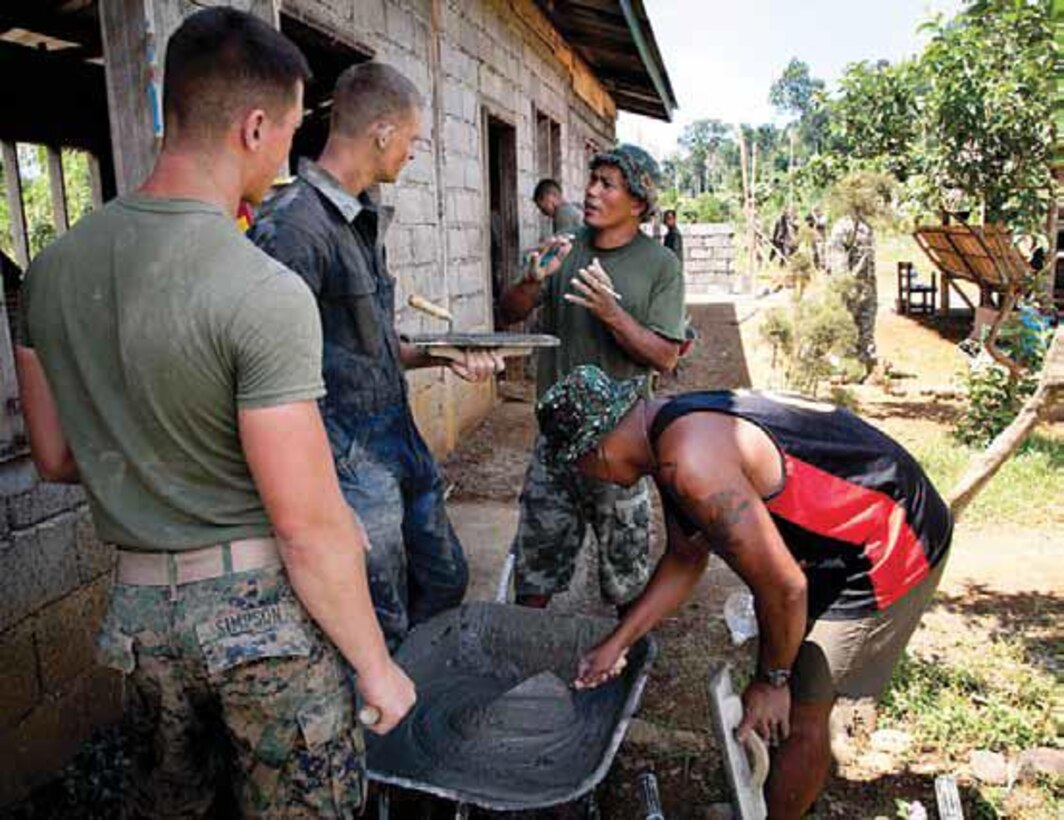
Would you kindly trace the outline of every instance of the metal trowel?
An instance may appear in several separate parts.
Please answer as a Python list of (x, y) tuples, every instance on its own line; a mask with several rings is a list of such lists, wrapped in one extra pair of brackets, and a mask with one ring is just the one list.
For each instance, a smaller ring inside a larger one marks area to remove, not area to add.
[(746, 742), (741, 744), (736, 740), (735, 731), (742, 721), (743, 709), (740, 697), (733, 691), (729, 664), (722, 664), (711, 676), (708, 689), (712, 723), (729, 783), (735, 796), (736, 820), (766, 820), (767, 810), (763, 789), (768, 774), (770, 762), (768, 749), (761, 737), (755, 732), (751, 732)]

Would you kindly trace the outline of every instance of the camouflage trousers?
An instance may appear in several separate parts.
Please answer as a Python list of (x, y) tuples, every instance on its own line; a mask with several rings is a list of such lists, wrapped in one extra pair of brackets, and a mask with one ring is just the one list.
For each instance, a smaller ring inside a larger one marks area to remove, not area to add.
[(877, 292), (874, 278), (870, 279), (866, 276), (855, 276), (855, 285), (852, 292), (852, 296), (847, 305), (857, 328), (857, 358), (870, 373), (876, 362), (877, 356), (875, 340), (875, 328), (877, 309)]
[(177, 586), (173, 596), (169, 588), (116, 584), (98, 640), (99, 661), (126, 674), (126, 712), (132, 755), (124, 795), (126, 817), (179, 818), (211, 816), (351, 818), (360, 811), (364, 790), (364, 741), (341, 658), (307, 615), (280, 569), (266, 569)]
[(649, 576), (649, 553), (651, 508), (648, 484), (645, 478), (631, 488), (596, 481), (580, 475), (574, 468), (560, 468), (546, 463), (544, 439), (538, 436), (520, 497), (520, 517), (514, 544), (516, 558), (515, 587), (517, 595), (552, 595), (567, 590), (575, 570), (577, 557), (590, 527), (598, 546), (599, 585), (604, 599), (616, 605), (627, 604), (640, 594)]

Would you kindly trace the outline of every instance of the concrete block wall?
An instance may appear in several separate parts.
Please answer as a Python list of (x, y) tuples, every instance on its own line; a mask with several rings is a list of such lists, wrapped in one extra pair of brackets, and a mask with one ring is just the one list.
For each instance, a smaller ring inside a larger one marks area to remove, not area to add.
[(684, 268), (686, 292), (690, 295), (718, 292), (722, 289), (732, 289), (737, 273), (735, 264), (734, 227), (729, 223), (695, 223), (679, 225), (684, 244)]
[(0, 766), (0, 806), (24, 797), (31, 788), (52, 777), (98, 726), (113, 722), (121, 713), (121, 677), (94, 665), (94, 637), (105, 612), (113, 562), (113, 550), (98, 542), (81, 488), (39, 483), (27, 458), (0, 464), (0, 709), (0, 746), (3, 762)]

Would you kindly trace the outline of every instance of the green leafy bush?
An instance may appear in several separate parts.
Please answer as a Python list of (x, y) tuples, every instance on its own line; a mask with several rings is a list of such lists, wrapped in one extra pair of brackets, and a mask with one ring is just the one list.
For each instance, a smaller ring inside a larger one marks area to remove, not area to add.
[(1011, 423), (1028, 397), (1034, 392), (1037, 384), (1037, 373), (1042, 364), (1051, 339), (1051, 330), (1046, 320), (1034, 309), (1026, 306), (1020, 308), (1003, 326), (999, 334), (998, 346), (1026, 370), (1019, 378), (1012, 378), (1008, 369), (994, 360), (983, 349), (973, 358), (961, 378), (966, 398), (966, 408), (954, 427), (954, 436), (961, 442), (969, 446), (984, 447)]
[(830, 279), (827, 284), (819, 283), (810, 293), (795, 299), (790, 308), (775, 308), (767, 312), (760, 329), (761, 336), (772, 346), (774, 363), (782, 363), (787, 386), (799, 392), (815, 397), (823, 383), (834, 378), (848, 379), (848, 374), (856, 372), (854, 355), (857, 338), (857, 329), (840, 296), (840, 283)]

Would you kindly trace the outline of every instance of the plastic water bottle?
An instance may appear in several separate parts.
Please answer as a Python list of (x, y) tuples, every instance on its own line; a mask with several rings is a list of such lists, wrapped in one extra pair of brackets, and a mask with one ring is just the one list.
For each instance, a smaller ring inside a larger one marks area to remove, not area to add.
[(758, 635), (758, 626), (752, 593), (745, 589), (731, 593), (726, 600), (723, 608), (725, 620), (730, 632), (734, 645), (738, 646)]

